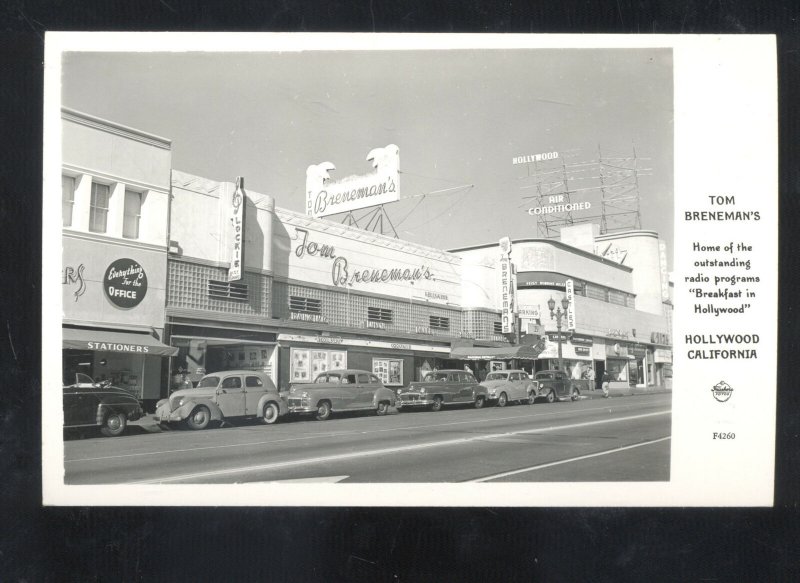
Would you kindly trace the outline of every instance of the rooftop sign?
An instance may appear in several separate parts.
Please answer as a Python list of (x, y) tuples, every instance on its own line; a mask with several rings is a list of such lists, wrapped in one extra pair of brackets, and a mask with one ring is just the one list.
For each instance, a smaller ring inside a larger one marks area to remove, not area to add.
[(311, 165), (307, 168), (306, 187), (307, 198), (306, 215), (313, 217), (322, 217), (397, 201), (399, 197), (399, 148), (392, 143), (383, 148), (375, 148), (368, 153), (366, 160), (371, 162), (376, 171), (366, 175), (350, 176), (335, 182), (331, 179), (329, 172), (337, 168), (330, 161)]
[(518, 156), (512, 158), (512, 164), (516, 165), (520, 164), (536, 162), (553, 160), (557, 159), (559, 156), (558, 152), (547, 152), (543, 153), (528, 155)]

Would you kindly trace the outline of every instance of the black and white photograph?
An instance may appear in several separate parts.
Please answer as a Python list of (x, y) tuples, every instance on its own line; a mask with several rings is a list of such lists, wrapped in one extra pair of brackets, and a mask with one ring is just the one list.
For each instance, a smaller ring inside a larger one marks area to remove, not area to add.
[[(61, 298), (43, 324), (50, 385), (43, 393), (43, 474), (49, 503), (327, 505), (600, 505), (713, 504), (698, 457), (708, 447), (726, 451), (713, 463), (733, 469), (759, 445), (735, 441), (750, 397), (762, 406), (748, 409), (764, 444), (774, 440), (774, 365), (760, 396), (740, 370), (774, 360), (775, 323), (759, 317), (776, 285), (768, 269), (774, 249), (777, 202), (769, 161), (764, 166), (761, 193), (707, 180), (721, 167), (737, 165), (718, 147), (725, 134), (687, 127), (686, 116), (714, 121), (707, 102), (695, 108), (685, 84), (701, 46), (677, 46), (678, 41), (585, 40), (422, 35), (417, 39), (332, 35), (154, 36), (147, 50), (136, 50), (137, 34), (51, 36), (45, 122), (45, 216), (45, 285)], [(765, 504), (771, 494), (756, 487), (716, 502)], [(747, 144), (768, 154), (776, 135), (768, 129)], [(739, 47), (733, 41), (719, 49), (720, 63), (731, 64)], [(722, 78), (748, 85), (736, 68), (719, 67)], [(769, 490), (773, 459), (765, 459), (759, 477)], [(774, 88), (737, 98), (769, 103)], [(196, 485), (219, 485), (224, 496), (209, 498)], [(705, 161), (681, 146), (708, 147)], [(61, 179), (61, 207), (55, 203), (57, 178)], [(62, 394), (55, 391), (60, 361)]]

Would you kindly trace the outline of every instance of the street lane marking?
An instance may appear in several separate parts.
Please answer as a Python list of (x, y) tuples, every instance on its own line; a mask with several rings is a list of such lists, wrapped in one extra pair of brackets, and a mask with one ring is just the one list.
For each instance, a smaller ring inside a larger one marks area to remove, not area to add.
[(670, 410), (617, 418), (579, 423), (488, 435), (483, 435), (410, 445), (347, 453), (277, 462), (187, 474), (183, 474), (158, 478), (129, 482), (133, 484), (156, 484), (176, 481), (215, 477), (239, 473), (273, 470), (312, 464), (354, 459), (365, 457), (414, 451), (454, 445), (460, 445), (493, 437), (504, 438), (514, 435), (535, 434), (558, 430), (573, 429), (591, 426), (629, 421), (671, 414)]
[(660, 442), (671, 439), (671, 435), (654, 440), (616, 448), (609, 450), (548, 463), (521, 469), (510, 471), (500, 473), (475, 479), (467, 480), (464, 482), (471, 483), (484, 482), (518, 474), (530, 472), (559, 465), (611, 454)]
[[(287, 438), (262, 441), (204, 446), (158, 451), (143, 452), (85, 458), (66, 459), (64, 463), (73, 463), (160, 455), (219, 449), (265, 445), (315, 439), (353, 435), (375, 434), (385, 432), (390, 432), (416, 430), (462, 425), (474, 425), (480, 423), (520, 419), (530, 419), (555, 416), (570, 413), (574, 414), (593, 413), (606, 408), (609, 403), (605, 403), (601, 406), (573, 411), (561, 410), (530, 415), (518, 415), (502, 417), (491, 417), (480, 419), (470, 419), (445, 423), (387, 428), (365, 431), (357, 430), (330, 432)], [(637, 408), (629, 405), (615, 407), (616, 410)], [(193, 433), (189, 435), (216, 435), (213, 431), (201, 434)]]

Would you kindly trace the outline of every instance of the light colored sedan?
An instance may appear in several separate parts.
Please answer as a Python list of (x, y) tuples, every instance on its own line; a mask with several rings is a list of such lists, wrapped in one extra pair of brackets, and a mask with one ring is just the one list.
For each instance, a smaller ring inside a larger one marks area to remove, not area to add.
[(395, 392), (386, 388), (376, 375), (365, 370), (349, 369), (321, 372), (313, 382), (292, 385), (287, 399), (289, 413), (304, 414), (314, 414), (317, 420), (323, 421), (329, 419), (332, 413), (343, 411), (373, 411), (380, 416), (386, 415), (391, 407), (395, 407), (396, 401)]
[(509, 402), (516, 402), (532, 404), (535, 396), (534, 391), (534, 384), (528, 373), (523, 370), (505, 370), (488, 373), (486, 379), (480, 383), (488, 390), (488, 399), (495, 402), (498, 407), (503, 407)]
[(279, 417), (287, 413), (287, 405), (280, 396), (270, 377), (263, 372), (246, 370), (230, 370), (205, 375), (196, 387), (173, 392), (168, 399), (162, 399), (157, 404), (155, 419), (158, 423), (166, 423), (183, 421), (191, 430), (203, 430), (212, 422), (223, 422), (229, 418), (255, 417), (260, 419), (266, 424), (272, 424), (278, 421)]

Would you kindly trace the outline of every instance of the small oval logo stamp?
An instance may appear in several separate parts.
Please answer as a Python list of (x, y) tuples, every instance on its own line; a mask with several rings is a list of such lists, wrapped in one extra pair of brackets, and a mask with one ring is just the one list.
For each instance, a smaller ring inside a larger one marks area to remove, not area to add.
[(724, 381), (720, 381), (719, 383), (715, 385), (712, 389), (712, 393), (715, 399), (720, 402), (725, 402), (729, 400), (733, 392), (733, 388)]

